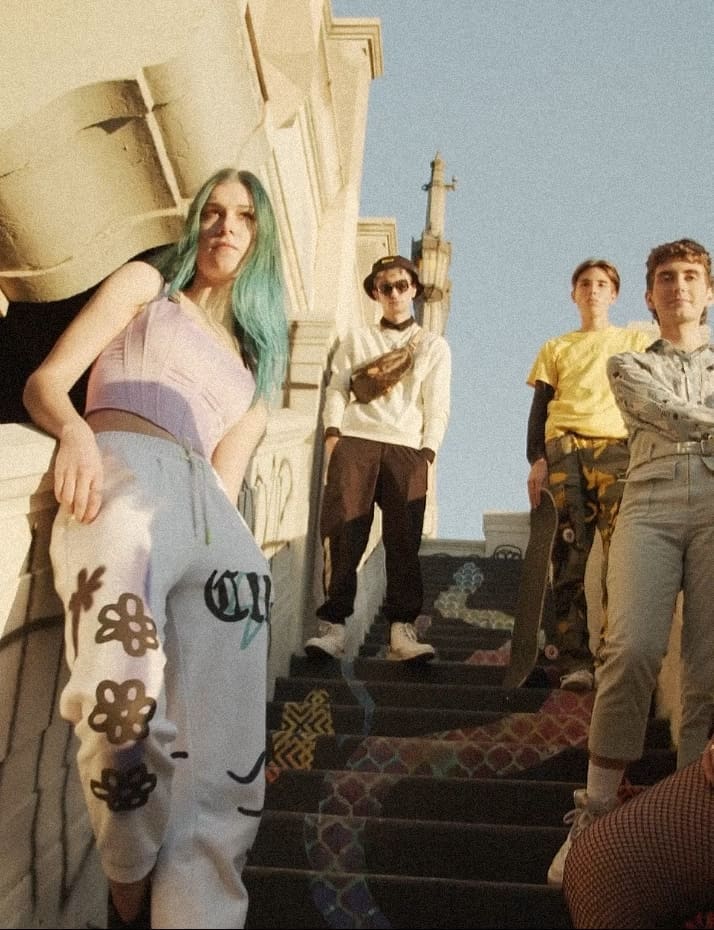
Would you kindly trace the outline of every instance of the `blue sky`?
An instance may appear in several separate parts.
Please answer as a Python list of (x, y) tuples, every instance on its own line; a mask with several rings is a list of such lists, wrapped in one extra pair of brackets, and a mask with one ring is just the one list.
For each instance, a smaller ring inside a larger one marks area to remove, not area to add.
[(643, 300), (645, 259), (652, 246), (688, 235), (714, 252), (714, 73), (711, 42), (714, 31), (714, 2), (708, 0), (371, 0), (331, 0), (334, 16), (379, 18), (382, 26), (384, 74), (371, 84), (360, 214), (396, 217), (400, 252), (409, 256), (424, 227), (430, 162), (438, 151), (446, 163), (446, 179), (457, 176), (457, 189), (447, 195), (445, 234), (453, 246), (451, 312), (446, 333), (453, 355), (452, 419), (438, 459), (439, 537), (483, 539), (483, 512), (527, 510), (525, 435), (531, 392), (524, 382), (542, 341), (579, 325), (578, 311), (570, 299), (570, 273), (583, 258), (600, 255), (615, 263), (622, 277), (621, 296), (610, 312), (613, 324), (650, 319)]

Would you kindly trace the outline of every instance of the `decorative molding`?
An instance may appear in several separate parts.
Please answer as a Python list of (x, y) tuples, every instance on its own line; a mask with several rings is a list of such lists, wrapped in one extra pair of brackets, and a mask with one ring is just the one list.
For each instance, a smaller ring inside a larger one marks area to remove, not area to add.
[(383, 51), (381, 36), (381, 21), (377, 18), (333, 18), (329, 4), (325, 2), (324, 9), (326, 32), (328, 37), (339, 41), (364, 42), (369, 60), (372, 79), (382, 76), (384, 70)]

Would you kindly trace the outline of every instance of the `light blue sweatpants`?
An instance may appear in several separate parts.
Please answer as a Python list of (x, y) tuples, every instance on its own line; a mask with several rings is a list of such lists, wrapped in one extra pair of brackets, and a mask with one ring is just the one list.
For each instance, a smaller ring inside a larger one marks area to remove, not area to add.
[(56, 586), (66, 609), (65, 647), (70, 673), (59, 707), (79, 737), (78, 768), (104, 872), (112, 880), (132, 883), (152, 871), (152, 927), (157, 928), (236, 928), (244, 925), (248, 901), (240, 873), (258, 827), (264, 796), (266, 665), (272, 595), (269, 566), (240, 514), (226, 496), (212, 467), (202, 458), (169, 441), (132, 433), (108, 432), (97, 436), (105, 461), (104, 506), (93, 524), (81, 525), (60, 509), (54, 524), (51, 551)]
[(589, 749), (594, 754), (614, 759), (633, 760), (642, 755), (652, 695), (668, 644), (677, 593), (683, 590), (683, 620), (681, 646), (682, 713), (677, 762), (679, 768), (695, 760), (703, 749), (714, 718), (714, 475), (699, 455), (673, 455), (641, 465), (628, 477), (611, 546), (607, 580), (609, 596), (607, 636), (600, 670), (589, 736)]

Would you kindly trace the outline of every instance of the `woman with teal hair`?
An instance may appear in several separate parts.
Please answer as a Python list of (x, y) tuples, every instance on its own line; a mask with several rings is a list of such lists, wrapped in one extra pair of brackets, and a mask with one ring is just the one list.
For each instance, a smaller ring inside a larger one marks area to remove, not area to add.
[[(266, 667), (272, 592), (270, 567), (235, 505), (246, 468), (265, 430), (270, 402), (280, 389), (287, 365), (288, 339), (277, 225), (268, 196), (258, 178), (249, 172), (223, 169), (207, 180), (191, 202), (181, 240), (162, 254), (155, 265), (130, 261), (105, 280), (28, 381), (22, 398), (35, 423), (58, 440), (53, 485), (59, 505), (50, 543), (55, 585), (66, 609), (65, 646), (70, 673), (59, 707), (79, 738), (78, 768), (101, 862), (110, 886), (108, 927), (243, 927), (248, 904), (241, 871), (259, 824), (264, 792)], [(68, 390), (90, 368), (84, 417), (73, 407)]]
[(287, 354), (287, 333), (283, 308), (283, 285), (276, 220), (265, 189), (255, 175), (247, 171), (226, 168), (217, 172), (205, 182), (194, 198), (188, 213), (184, 235), (177, 245), (170, 247), (157, 263), (169, 282), (168, 295), (172, 296), (190, 284), (195, 272), (202, 212), (213, 189), (217, 184), (235, 182), (243, 184), (251, 196), (253, 204), (255, 238), (245, 259), (245, 265), (234, 281), (232, 291), (232, 312), (243, 350), (256, 369), (257, 394), (269, 395), (284, 377)]

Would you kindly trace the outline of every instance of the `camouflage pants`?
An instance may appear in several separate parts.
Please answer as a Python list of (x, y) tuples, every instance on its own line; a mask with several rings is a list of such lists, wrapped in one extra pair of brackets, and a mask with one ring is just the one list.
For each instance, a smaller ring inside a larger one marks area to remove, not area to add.
[(592, 669), (593, 657), (590, 650), (584, 575), (597, 528), (602, 540), (602, 559), (601, 580), (603, 619), (600, 638), (602, 644), (606, 622), (607, 596), (606, 580), (609, 546), (620, 504), (629, 457), (626, 440), (595, 439), (571, 434), (547, 442), (546, 449), (549, 472), (549, 486), (554, 496), (559, 521), (552, 561), (552, 601), (544, 619), (545, 658), (557, 662), (561, 675), (582, 667)]

